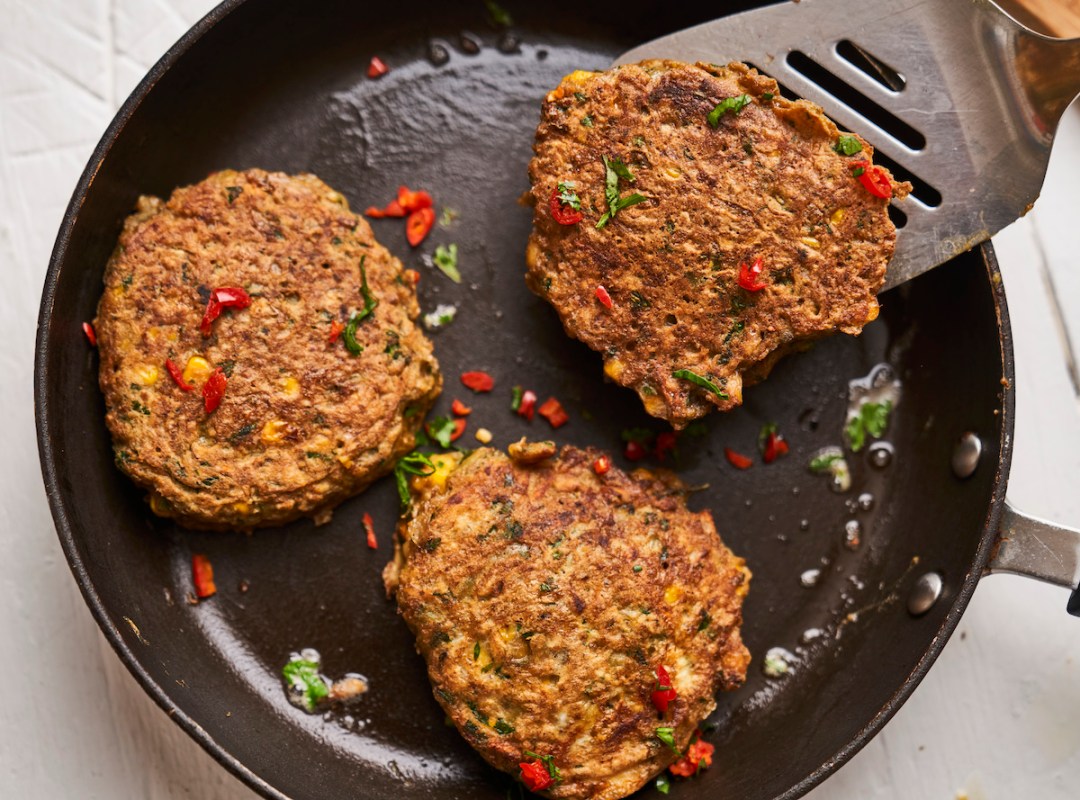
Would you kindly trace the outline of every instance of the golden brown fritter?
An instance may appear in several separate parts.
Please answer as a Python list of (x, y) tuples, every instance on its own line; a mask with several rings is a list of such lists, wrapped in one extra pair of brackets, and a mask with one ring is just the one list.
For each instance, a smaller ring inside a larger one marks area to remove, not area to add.
[[(282, 523), (306, 515), (328, 518), (330, 508), (391, 469), (398, 456), (414, 447), (414, 433), (442, 385), (430, 343), (414, 323), (419, 311), (414, 286), (402, 276), (402, 264), (375, 241), (367, 222), (350, 212), (344, 197), (312, 175), (295, 176), (253, 170), (220, 172), (195, 185), (175, 190), (169, 200), (141, 196), (136, 213), (128, 218), (105, 273), (105, 287), (95, 322), (101, 361), (99, 377), (118, 466), (148, 491), (152, 510), (194, 528), (241, 529)], [(249, 308), (224, 310), (206, 338), (199, 329), (212, 289), (240, 286), (252, 297)], [(376, 308), (356, 326), (355, 340), (364, 350), (355, 356), (329, 335), (365, 307), (361, 263)], [(227, 377), (224, 399), (213, 413), (206, 413), (201, 390), (210, 371), (220, 368)], [(168, 359), (184, 372), (193, 391), (183, 391), (165, 367)]]
[[(817, 106), (805, 101), (790, 102), (781, 97), (774, 81), (741, 64), (695, 66), (669, 61), (649, 61), (601, 73), (573, 72), (545, 99), (529, 171), (535, 227), (527, 249), (528, 286), (555, 307), (567, 332), (603, 354), (606, 375), (638, 392), (648, 412), (680, 428), (715, 407), (725, 411), (741, 403), (743, 385), (763, 377), (778, 357), (801, 343), (838, 330), (855, 335), (879, 313), (876, 299), (894, 248), (895, 230), (886, 213), (888, 200), (873, 196), (855, 175), (854, 162), (871, 159), (872, 147), (854, 136), (862, 151), (849, 156), (835, 150), (841, 133)], [(620, 159), (627, 171), (613, 186), (621, 199), (641, 194), (646, 200), (623, 208), (601, 228), (596, 227), (609, 207), (605, 159)], [(584, 219), (570, 226), (556, 222), (551, 207), (552, 193), (569, 181)], [(764, 289), (749, 291), (739, 285), (740, 264), (750, 265), (762, 258)], [(727, 98), (731, 107), (710, 124), (708, 114)], [(716, 391), (688, 379), (682, 369), (709, 381)], [(610, 309), (596, 297), (599, 285), (610, 295)], [(902, 198), (910, 186), (892, 183), (893, 194)]]
[[(629, 795), (677, 758), (657, 736), (657, 728), (672, 727), (675, 744), (684, 750), (695, 728), (715, 708), (715, 691), (742, 683), (750, 657), (740, 638), (741, 608), (751, 573), (718, 538), (710, 512), (688, 511), (683, 487), (673, 475), (638, 471), (630, 476), (615, 467), (601, 477), (591, 467), (599, 453), (565, 446), (556, 458), (527, 464), (485, 447), (467, 456), (438, 456), (440, 469), (430, 478), (417, 479), (412, 513), (399, 530), (395, 558), (383, 575), (425, 658), (435, 695), (460, 732), (492, 765), (516, 775), (528, 752), (551, 758), (562, 779), (546, 793), (551, 797), (611, 800)], [(665, 667), (679, 696), (663, 715), (651, 703), (659, 664)]]

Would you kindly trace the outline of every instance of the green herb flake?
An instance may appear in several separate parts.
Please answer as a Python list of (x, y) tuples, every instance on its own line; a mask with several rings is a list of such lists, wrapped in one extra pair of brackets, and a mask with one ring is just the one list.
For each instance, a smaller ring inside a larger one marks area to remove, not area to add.
[(494, 0), (483, 0), (492, 23), (499, 27), (509, 27), (514, 24), (511, 15)]
[(845, 437), (853, 452), (859, 452), (865, 445), (867, 434), (875, 438), (881, 437), (887, 428), (892, 405), (891, 401), (887, 400), (881, 403), (868, 402), (863, 404), (856, 415), (849, 420), (844, 430)]
[(481, 646), (478, 641), (474, 643), (473, 653), (473, 657), (474, 661), (479, 659), (481, 652)]
[(455, 430), (455, 425), (454, 420), (449, 417), (441, 416), (437, 416), (425, 425), (428, 433), (442, 448), (447, 449), (451, 448), (451, 437)]
[(516, 731), (516, 729), (512, 725), (501, 718), (499, 718), (492, 727), (493, 727), (495, 731), (501, 735), (507, 735)]
[(665, 795), (669, 793), (671, 786), (670, 778), (665, 774), (661, 774), (656, 778), (655, 785), (658, 792)]
[(351, 355), (358, 356), (365, 348), (356, 340), (356, 332), (360, 323), (372, 314), (378, 303), (370, 291), (366, 276), (365, 261), (366, 255), (361, 257), (360, 263), (361, 281), (361, 295), (364, 300), (364, 307), (352, 315), (343, 333), (342, 337), (346, 348)]
[(227, 359), (220, 364), (222, 370), (226, 377), (232, 377), (236, 365), (236, 361), (232, 359)]
[(631, 308), (636, 311), (639, 310), (643, 310), (651, 307), (650, 301), (637, 291), (632, 291), (629, 296)]
[(633, 568), (633, 572), (638, 573), (640, 573), (643, 569), (642, 565), (634, 565)]
[(449, 228), (458, 217), (460, 215), (456, 210), (450, 207), (443, 207), (439, 221), (440, 226), (444, 228)]
[(554, 763), (554, 756), (550, 755), (542, 756), (536, 753), (529, 751), (523, 751), (526, 757), (540, 760), (548, 771), (550, 777), (557, 782), (561, 782), (561, 773), (558, 767)]
[(303, 694), (304, 704), (309, 711), (315, 709), (319, 701), (330, 693), (325, 679), (319, 673), (319, 663), (300, 658), (292, 660), (282, 668), (282, 674), (288, 685)]
[(462, 281), (461, 275), (458, 269), (458, 248), (456, 244), (452, 243), (448, 245), (438, 245), (433, 256), (433, 262), (438, 269), (454, 282), (460, 284)]
[(674, 733), (674, 728), (670, 727), (657, 727), (655, 730), (655, 736), (677, 754), (681, 754), (679, 749), (675, 742)]
[(778, 425), (772, 421), (763, 425), (759, 431), (757, 442), (759, 451), (764, 454), (769, 437), (778, 432)]
[(238, 186), (228, 186), (226, 189), (227, 199), (230, 206), (243, 192), (243, 188)]
[(583, 103), (587, 101), (588, 98), (587, 95), (581, 92), (574, 92), (574, 96), (578, 101)]
[(856, 136), (843, 134), (839, 136), (837, 142), (833, 145), (833, 150), (839, 154), (850, 156), (858, 153), (863, 150), (863, 146)]
[(415, 475), (424, 477), (429, 476), (436, 471), (436, 467), (428, 455), (414, 451), (398, 461), (394, 468), (394, 476), (403, 515), (408, 511), (411, 505), (411, 496), (408, 484), (408, 475)]
[(595, 227), (599, 229), (604, 227), (619, 211), (647, 200), (644, 195), (634, 193), (620, 198), (618, 185), (620, 178), (630, 183), (635, 182), (635, 178), (622, 160), (618, 158), (609, 158), (603, 154), (602, 159), (605, 170), (605, 196), (609, 210), (603, 214)]
[(425, 541), (422, 545), (423, 550), (428, 553), (433, 553), (438, 548), (441, 543), (441, 537), (434, 537)]
[(515, 385), (511, 391), (511, 410), (516, 412), (520, 409), (523, 397), (523, 388), (519, 385)]
[(866, 168), (860, 167), (856, 167), (852, 173), (853, 177), (857, 178), (864, 174)]
[(761, 96), (764, 101), (770, 101), (774, 99), (774, 93), (770, 92), (764, 92)]
[(830, 472), (836, 463), (844, 459), (840, 453), (827, 453), (815, 457), (811, 459), (808, 466), (811, 472), (816, 473)]
[(581, 118), (580, 124), (584, 127), (589, 128), (593, 128), (593, 119), (591, 115), (586, 115)]
[(677, 379), (685, 380), (708, 391), (722, 399), (727, 399), (728, 395), (724, 392), (714, 383), (710, 380), (687, 369), (680, 369), (673, 372), (672, 376)]
[(712, 128), (717, 128), (722, 117), (727, 114), (739, 114), (747, 105), (751, 103), (752, 99), (749, 94), (742, 94), (737, 96), (725, 98), (719, 102), (707, 116), (708, 123)]
[(561, 204), (570, 206), (574, 210), (580, 211), (581, 207), (580, 199), (576, 192), (576, 183), (573, 181), (558, 182), (557, 188), (558, 198)]

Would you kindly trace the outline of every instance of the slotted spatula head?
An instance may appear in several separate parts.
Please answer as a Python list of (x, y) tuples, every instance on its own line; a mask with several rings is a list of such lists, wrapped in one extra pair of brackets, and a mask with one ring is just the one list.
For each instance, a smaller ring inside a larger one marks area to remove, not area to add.
[(892, 203), (890, 213), (899, 228), (896, 252), (888, 268), (885, 288), (891, 288), (982, 242), (1026, 212), (1038, 196), (1048, 164), (1051, 143), (1060, 115), (1080, 90), (1080, 40), (1050, 39), (1021, 26), (988, 0), (800, 0), (730, 16), (651, 41), (620, 56), (616, 65), (655, 58), (718, 64), (743, 60), (776, 79), (789, 97), (801, 97), (819, 104), (841, 127), (858, 134), (875, 146), (875, 160), (915, 187), (910, 197)]

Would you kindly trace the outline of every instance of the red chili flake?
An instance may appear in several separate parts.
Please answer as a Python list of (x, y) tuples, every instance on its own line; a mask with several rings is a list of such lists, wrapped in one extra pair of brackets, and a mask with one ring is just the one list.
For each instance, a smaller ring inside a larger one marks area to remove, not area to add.
[(388, 73), (389, 69), (385, 63), (377, 56), (373, 56), (368, 66), (367, 75), (370, 79), (376, 79)]
[(624, 457), (631, 461), (638, 461), (642, 459), (647, 455), (647, 451), (642, 443), (635, 441), (630, 441), (626, 443), (624, 451)]
[(531, 390), (526, 390), (522, 393), (520, 402), (517, 410), (517, 414), (530, 421), (534, 418), (538, 396)]
[(205, 338), (211, 335), (213, 322), (217, 319), (225, 308), (243, 309), (251, 305), (251, 299), (245, 290), (239, 287), (218, 287), (211, 292), (203, 318), (200, 324), (200, 330)]
[(494, 386), (494, 379), (488, 373), (480, 371), (469, 371), (461, 374), (460, 378), (462, 383), (468, 388), (475, 392), (490, 392)]
[(391, 217), (397, 218), (406, 216), (406, 211), (400, 204), (396, 198), (383, 208), (379, 208), (374, 206), (370, 206), (364, 211), (364, 215), (376, 219)]
[(668, 431), (657, 435), (655, 442), (654, 449), (655, 455), (659, 461), (663, 462), (668, 452), (672, 452), (676, 449), (677, 435), (673, 432)]
[(883, 199), (889, 199), (892, 195), (892, 185), (887, 174), (883, 168), (877, 165), (871, 165), (865, 159), (848, 163), (850, 167), (855, 170), (855, 175), (866, 189), (874, 196)]
[(741, 263), (739, 268), (738, 285), (745, 290), (753, 292), (759, 291), (765, 288), (769, 284), (759, 280), (763, 270), (763, 258), (757, 257), (749, 267), (745, 263)]
[(610, 471), (612, 464), (611, 459), (605, 455), (600, 456), (594, 461), (593, 466), (594, 472), (599, 475), (603, 475)]
[(550, 775), (548, 770), (540, 760), (536, 759), (528, 762), (522, 762), (518, 765), (521, 771), (521, 779), (528, 790), (534, 792), (546, 790), (554, 785), (554, 778)]
[(657, 679), (656, 687), (650, 696), (653, 704), (662, 714), (667, 712), (669, 704), (675, 700), (677, 696), (677, 692), (673, 687), (669, 674), (662, 665), (658, 665), (656, 669)]
[(743, 470), (750, 468), (753, 463), (752, 459), (735, 451), (729, 447), (724, 447), (724, 453), (726, 458), (730, 464), (738, 469)]
[(415, 286), (420, 282), (421, 275), (417, 270), (407, 269), (402, 272), (402, 279), (410, 285)]
[(216, 594), (217, 589), (214, 581), (213, 568), (209, 559), (201, 554), (192, 554), (192, 571), (196, 597), (200, 599), (206, 599)]
[(603, 306), (609, 310), (613, 308), (613, 302), (608, 292), (604, 286), (598, 285), (595, 291), (595, 295), (597, 299)]
[(218, 367), (211, 373), (203, 387), (202, 392), (204, 400), (204, 407), (207, 414), (211, 413), (218, 408), (225, 394), (227, 383), (226, 377), (222, 368)]
[(763, 460), (766, 464), (772, 463), (780, 456), (787, 454), (789, 451), (789, 446), (786, 440), (779, 434), (775, 431), (769, 431), (766, 437), (762, 448)]
[(540, 415), (549, 421), (552, 427), (557, 429), (569, 421), (569, 417), (559, 401), (555, 398), (551, 397), (542, 404), (537, 410)]
[(580, 210), (575, 210), (572, 206), (565, 204), (560, 200), (558, 187), (556, 187), (552, 192), (549, 202), (550, 211), (552, 216), (558, 224), (566, 226), (571, 226), (580, 222), (584, 216)]
[(404, 212), (409, 213), (425, 208), (433, 208), (433, 198), (427, 191), (421, 190), (412, 191), (406, 185), (401, 185), (398, 190), (397, 203)]
[[(709, 768), (712, 763), (712, 758), (715, 746), (698, 738), (690, 744), (683, 757), (669, 767), (670, 772), (677, 776), (689, 778), (697, 774), (700, 770)], [(695, 732), (695, 736), (700, 736), (700, 732)]]
[(374, 529), (373, 520), (370, 514), (365, 512), (362, 518), (364, 528), (366, 532), (366, 542), (368, 547), (373, 550), (378, 548), (378, 545)]
[(454, 415), (461, 416), (467, 416), (471, 413), (472, 409), (464, 404), (463, 402), (458, 399), (454, 399), (451, 406), (451, 411)]
[(339, 320), (335, 320), (331, 322), (329, 335), (327, 340), (329, 344), (334, 344), (338, 339), (345, 329), (346, 327), (345, 323)]
[(431, 207), (422, 207), (410, 213), (406, 221), (406, 237), (409, 244), (414, 247), (418, 246), (427, 236), (435, 222), (435, 213)]
[(91, 322), (82, 322), (82, 329), (90, 345), (93, 347), (97, 347), (97, 339), (95, 330)]
[(195, 386), (186, 382), (183, 377), (183, 373), (179, 366), (174, 363), (171, 359), (166, 359), (165, 366), (167, 371), (179, 388), (186, 392), (194, 390)]
[(450, 441), (455, 441), (461, 437), (466, 427), (467, 422), (464, 418), (453, 419), (454, 429), (450, 436)]

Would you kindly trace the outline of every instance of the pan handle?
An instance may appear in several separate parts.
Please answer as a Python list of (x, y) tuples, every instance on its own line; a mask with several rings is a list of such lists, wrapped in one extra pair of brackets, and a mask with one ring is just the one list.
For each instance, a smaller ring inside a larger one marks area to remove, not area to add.
[(999, 531), (986, 572), (987, 574), (1006, 573), (1022, 575), (1069, 588), (1073, 590), (1067, 605), (1068, 612), (1076, 617), (1080, 615), (1080, 531), (1031, 516), (1019, 511), (1006, 500)]

